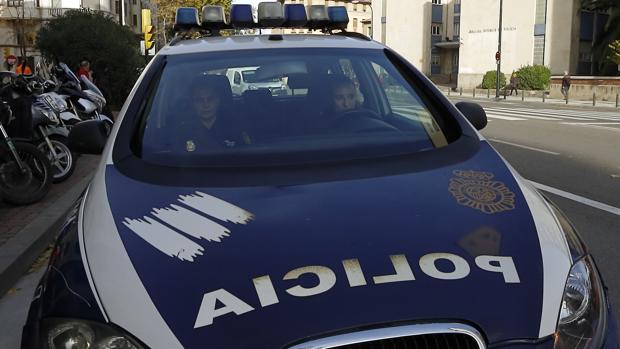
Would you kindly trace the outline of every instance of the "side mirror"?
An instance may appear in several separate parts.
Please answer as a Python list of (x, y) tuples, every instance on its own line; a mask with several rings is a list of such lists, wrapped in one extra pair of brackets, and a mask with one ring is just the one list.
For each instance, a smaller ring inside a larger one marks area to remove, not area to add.
[(101, 154), (105, 146), (108, 136), (106, 126), (102, 120), (86, 120), (78, 123), (70, 129), (68, 138), (69, 142), (69, 146), (72, 151), (87, 154)]
[(487, 123), (487, 118), (486, 113), (483, 108), (479, 105), (475, 103), (467, 102), (459, 102), (455, 104), (455, 105), (467, 119), (477, 130), (481, 130), (486, 127)]

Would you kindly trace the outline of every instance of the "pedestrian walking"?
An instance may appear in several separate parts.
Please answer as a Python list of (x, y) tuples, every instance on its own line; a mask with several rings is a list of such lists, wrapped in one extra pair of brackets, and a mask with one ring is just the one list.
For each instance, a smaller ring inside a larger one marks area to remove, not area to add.
[(561, 90), (563, 95), (565, 99), (568, 99), (568, 95), (571, 84), (571, 80), (570, 76), (566, 70), (562, 79), (562, 85)]
[(518, 78), (515, 72), (513, 72), (510, 78), (510, 95), (512, 95), (513, 91), (515, 91), (517, 96), (518, 96), (518, 91), (517, 86), (518, 82)]

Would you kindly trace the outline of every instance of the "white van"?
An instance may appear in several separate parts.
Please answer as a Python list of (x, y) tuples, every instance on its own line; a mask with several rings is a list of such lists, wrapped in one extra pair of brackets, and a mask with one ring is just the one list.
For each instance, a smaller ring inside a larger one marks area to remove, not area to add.
[(262, 79), (256, 80), (255, 75), (259, 67), (253, 66), (255, 67), (245, 67), (231, 68), (227, 69), (226, 75), (231, 85), (232, 91), (234, 95), (242, 95), (247, 90), (269, 89), (273, 95), (286, 95), (288, 89), (283, 79), (278, 77), (274, 78)]

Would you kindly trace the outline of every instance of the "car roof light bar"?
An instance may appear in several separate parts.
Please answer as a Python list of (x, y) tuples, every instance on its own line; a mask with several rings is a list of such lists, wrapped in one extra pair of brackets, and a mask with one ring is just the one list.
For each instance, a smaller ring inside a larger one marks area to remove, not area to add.
[(323, 5), (311, 5), (308, 9), (308, 21), (307, 25), (309, 29), (324, 29), (328, 26), (329, 22), (329, 17), (327, 7)]
[(284, 14), (285, 20), (284, 27), (295, 28), (305, 27), (308, 21), (305, 5), (301, 4), (284, 4)]
[(328, 14), (330, 23), (328, 25), (328, 29), (335, 29), (346, 30), (349, 22), (349, 19), (346, 7), (342, 6), (329, 6), (328, 9)]
[(174, 31), (178, 31), (189, 30), (193, 28), (199, 27), (199, 17), (198, 10), (195, 8), (185, 7), (181, 7), (176, 10), (175, 22), (174, 27)]
[(258, 6), (258, 26), (262, 28), (273, 28), (280, 27), (284, 24), (285, 20), (282, 4), (278, 2), (261, 2)]
[(202, 28), (210, 30), (218, 30), (226, 27), (227, 25), (224, 12), (224, 8), (221, 6), (209, 5), (205, 5), (202, 9)]
[(253, 28), (255, 27), (255, 23), (253, 18), (252, 7), (250, 4), (234, 4), (231, 8), (230, 19), (230, 23), (233, 28), (238, 29)]

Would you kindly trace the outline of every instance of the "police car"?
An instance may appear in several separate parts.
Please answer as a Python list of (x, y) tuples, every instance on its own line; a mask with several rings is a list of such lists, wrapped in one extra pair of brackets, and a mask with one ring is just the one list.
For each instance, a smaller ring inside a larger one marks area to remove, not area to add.
[[(22, 348), (296, 348), (618, 348), (615, 322), (601, 276), (593, 259), (564, 215), (507, 164), (477, 131), (487, 124), (482, 108), (470, 103), (451, 104), (424, 75), (391, 49), (358, 34), (345, 32), (348, 17), (343, 7), (261, 4), (254, 24), (250, 5), (233, 5), (228, 23), (221, 8), (205, 6), (200, 24), (197, 10), (184, 8), (177, 13), (177, 37), (154, 57), (134, 87), (104, 148), (106, 133), (99, 121), (87, 121), (72, 128), (71, 143), (82, 152), (103, 154), (96, 176), (62, 228), (48, 268), (34, 296), (23, 334)], [(288, 94), (273, 94), (268, 88), (232, 93), (226, 70), (254, 67), (253, 81), (284, 81)], [(306, 28), (319, 34), (287, 35), (274, 30), (260, 35), (229, 35), (257, 28)]]

